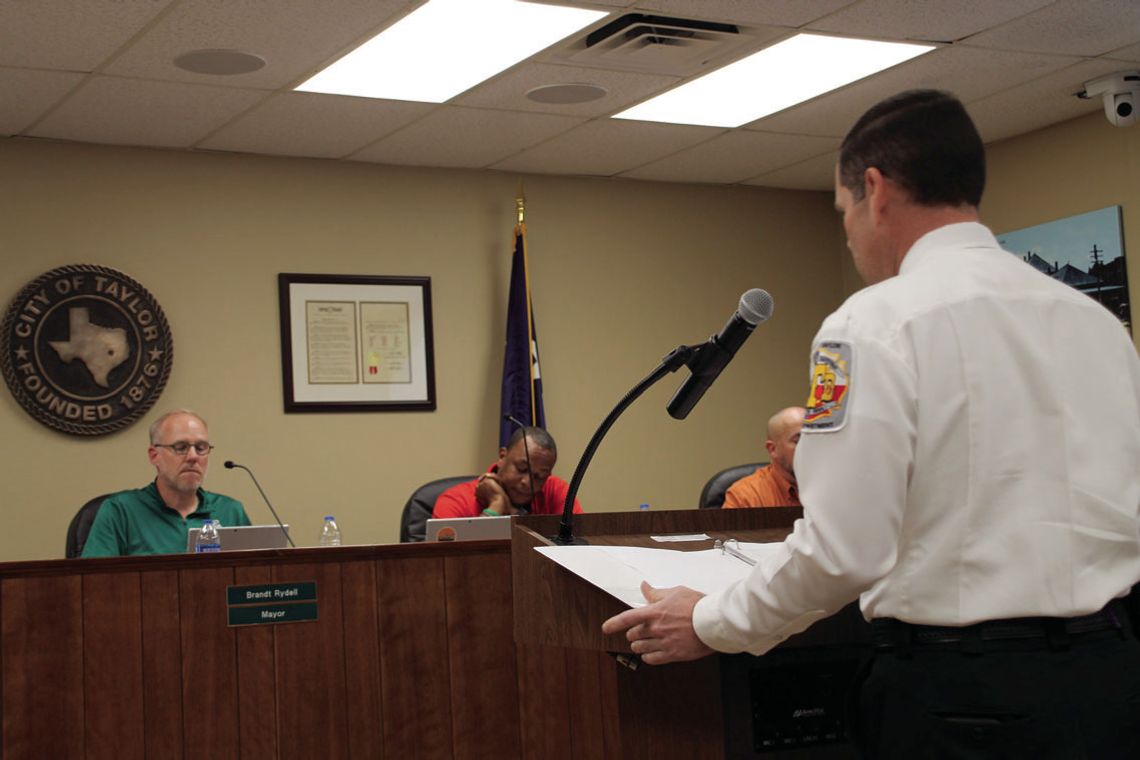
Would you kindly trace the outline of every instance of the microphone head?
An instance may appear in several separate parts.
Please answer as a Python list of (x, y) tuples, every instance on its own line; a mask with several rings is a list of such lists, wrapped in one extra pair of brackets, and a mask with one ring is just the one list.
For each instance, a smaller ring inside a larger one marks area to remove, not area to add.
[(231, 460), (226, 460), (224, 463), (224, 467), (227, 469), (232, 469), (235, 467), (235, 463)]
[(748, 324), (755, 326), (771, 317), (774, 309), (774, 302), (770, 294), (762, 289), (754, 288), (745, 292), (741, 297), (737, 314)]

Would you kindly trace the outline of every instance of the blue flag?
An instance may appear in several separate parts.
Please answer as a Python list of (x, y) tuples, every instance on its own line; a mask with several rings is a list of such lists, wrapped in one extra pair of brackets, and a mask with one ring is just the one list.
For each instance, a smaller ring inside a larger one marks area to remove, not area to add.
[(516, 426), (504, 417), (509, 413), (528, 426), (545, 427), (536, 333), (529, 284), (525, 223), (519, 223), (515, 228), (515, 242), (512, 263), (507, 314), (506, 343), (502, 379), (500, 446), (506, 446)]

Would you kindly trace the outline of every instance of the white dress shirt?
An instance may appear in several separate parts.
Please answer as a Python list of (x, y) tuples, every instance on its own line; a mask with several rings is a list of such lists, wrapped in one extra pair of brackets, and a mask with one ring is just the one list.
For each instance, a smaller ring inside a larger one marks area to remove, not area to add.
[(841, 346), (849, 376), (837, 425), (806, 423), (794, 460), (805, 514), (776, 554), (761, 562), (746, 580), (698, 602), (693, 623), (702, 641), (719, 651), (762, 653), (859, 596), (865, 618), (891, 617), (918, 624), (963, 625), (985, 620), (1037, 615), (1069, 617), (1096, 611), (1140, 580), (1140, 359), (1122, 324), (1091, 298), (1040, 273), (999, 246), (990, 231), (976, 222), (941, 227), (920, 238), (906, 255), (898, 275), (855, 294), (824, 322), (813, 345)]

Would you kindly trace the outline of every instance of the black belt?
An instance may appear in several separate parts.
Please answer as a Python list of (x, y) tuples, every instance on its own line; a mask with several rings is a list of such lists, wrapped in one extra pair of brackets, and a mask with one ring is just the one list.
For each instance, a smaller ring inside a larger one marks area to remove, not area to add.
[(1108, 630), (1125, 630), (1127, 614), (1119, 600), (1113, 600), (1100, 611), (1087, 615), (1068, 618), (1037, 617), (1015, 618), (987, 621), (959, 627), (910, 624), (893, 618), (876, 618), (872, 622), (875, 649), (882, 651), (905, 650), (912, 646), (958, 645), (966, 649), (983, 642), (1047, 639), (1051, 644), (1066, 645), (1071, 636)]

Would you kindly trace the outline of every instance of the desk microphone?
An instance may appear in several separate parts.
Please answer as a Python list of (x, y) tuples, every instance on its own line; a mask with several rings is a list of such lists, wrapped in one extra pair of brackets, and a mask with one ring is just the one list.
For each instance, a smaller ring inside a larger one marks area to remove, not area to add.
[(667, 412), (676, 419), (684, 419), (716, 379), (757, 325), (772, 316), (774, 306), (772, 296), (762, 289), (755, 288), (745, 292), (740, 299), (738, 308), (719, 334), (713, 336), (705, 343), (697, 347), (694, 355), (686, 364), (691, 372), (690, 377), (681, 385), (667, 405)]
[(529, 449), (526, 432), (527, 426), (511, 414), (507, 413), (502, 416), (503, 418), (517, 426), (523, 431), (522, 439), (524, 447), (524, 452), (528, 469), (528, 481), (531, 497), (528, 512), (533, 512), (535, 507), (535, 494), (533, 486), (533, 470), (529, 455)]
[(236, 468), (241, 469), (247, 472), (253, 481), (263, 499), (269, 508), (278, 525), (291, 547), (296, 548), (295, 544), (289, 534), (264, 491), (261, 487), (253, 473), (248, 467), (237, 463), (231, 460), (224, 461), (225, 469), (232, 469)]
[(581, 455), (570, 482), (564, 504), (558, 534), (551, 539), (557, 545), (585, 544), (589, 542), (573, 536), (573, 503), (587, 468), (603, 438), (620, 415), (651, 386), (669, 374), (686, 365), (692, 374), (680, 387), (667, 405), (668, 414), (677, 419), (684, 419), (728, 363), (756, 326), (770, 317), (773, 311), (773, 298), (763, 289), (754, 288), (745, 292), (740, 298), (739, 307), (719, 334), (713, 336), (703, 344), (679, 346), (663, 358), (660, 364), (622, 398), (597, 429)]

